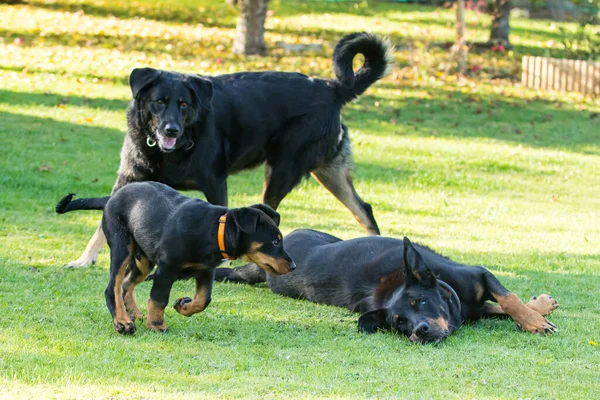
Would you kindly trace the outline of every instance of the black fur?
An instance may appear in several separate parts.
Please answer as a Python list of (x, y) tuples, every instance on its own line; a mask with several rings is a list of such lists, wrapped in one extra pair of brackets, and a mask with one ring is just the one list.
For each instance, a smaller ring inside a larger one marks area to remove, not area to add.
[[(196, 189), (202, 191), (210, 203), (227, 206), (227, 177), (231, 174), (266, 163), (267, 169), (263, 202), (276, 209), (281, 201), (302, 178), (317, 170), (332, 173), (326, 168), (334, 166), (339, 176), (345, 176), (351, 169), (351, 154), (347, 128), (341, 124), (340, 112), (344, 104), (360, 95), (372, 84), (383, 76), (391, 64), (391, 46), (379, 37), (366, 33), (354, 33), (343, 38), (334, 51), (334, 69), (337, 79), (314, 79), (298, 73), (276, 72), (248, 72), (208, 77), (145, 68), (133, 70), (129, 79), (133, 97), (128, 113), (128, 131), (121, 153), (121, 163), (113, 193), (128, 182), (150, 180), (162, 182), (177, 189)], [(353, 192), (354, 199), (363, 209), (362, 224), (369, 233), (378, 235), (379, 231), (370, 207)], [(358, 52), (365, 55), (365, 64), (354, 75), (352, 61)], [(339, 184), (352, 186), (350, 179)]]
[[(370, 334), (380, 329), (396, 331), (408, 336), (412, 341), (421, 343), (441, 340), (448, 336), (466, 320), (472, 321), (489, 316), (501, 316), (505, 310), (491, 312), (490, 302), (511, 294), (486, 268), (460, 264), (438, 254), (423, 246), (413, 244), (405, 237), (403, 241), (384, 237), (365, 237), (345, 241), (322, 232), (303, 229), (292, 232), (284, 240), (284, 248), (298, 266), (293, 274), (277, 277), (266, 276), (263, 271), (251, 264), (234, 269), (217, 268), (215, 280), (245, 283), (266, 282), (272, 291), (289, 297), (305, 299), (314, 302), (348, 308), (352, 311), (362, 313), (359, 322), (359, 329)], [(536, 312), (538, 318), (534, 321), (540, 326), (531, 328), (532, 333), (551, 333), (557, 329)], [(514, 308), (507, 311), (513, 317)], [(532, 309), (528, 308), (525, 313), (533, 313)]]
[[(121, 313), (115, 294), (115, 285), (122, 281), (122, 290), (117, 289), (124, 299), (125, 293), (143, 280), (157, 264), (150, 298), (158, 311), (167, 305), (172, 284), (176, 279), (196, 278), (198, 302), (203, 310), (210, 301), (214, 270), (223, 260), (217, 238), (220, 216), (227, 214), (225, 229), (225, 250), (230, 255), (258, 263), (272, 274), (285, 274), (295, 267), (281, 244), (281, 233), (278, 228), (279, 213), (262, 204), (244, 208), (230, 209), (183, 196), (175, 190), (157, 182), (129, 183), (111, 197), (72, 200), (73, 194), (66, 195), (56, 207), (58, 213), (84, 209), (104, 210), (102, 224), (111, 252), (110, 280), (106, 292), (106, 300), (116, 329), (121, 333), (134, 333), (136, 324)], [(148, 327), (157, 330), (167, 329), (160, 317), (148, 322)], [(192, 299), (179, 299), (176, 308), (180, 313)]]

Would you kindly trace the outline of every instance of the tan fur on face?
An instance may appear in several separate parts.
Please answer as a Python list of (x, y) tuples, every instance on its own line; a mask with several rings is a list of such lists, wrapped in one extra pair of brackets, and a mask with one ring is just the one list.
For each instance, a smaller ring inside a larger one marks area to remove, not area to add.
[(445, 331), (448, 331), (448, 326), (449, 328), (448, 321), (448, 320), (442, 317), (439, 317), (434, 320), (430, 320), (428, 321), (430, 325), (438, 326), (439, 327)]
[[(272, 275), (280, 274), (287, 274), (290, 270), (290, 264), (287, 260), (275, 258), (260, 251), (264, 244), (257, 242), (253, 242), (248, 251), (242, 258), (248, 261), (256, 263), (260, 267)], [(273, 274), (274, 271), (277, 274)]]

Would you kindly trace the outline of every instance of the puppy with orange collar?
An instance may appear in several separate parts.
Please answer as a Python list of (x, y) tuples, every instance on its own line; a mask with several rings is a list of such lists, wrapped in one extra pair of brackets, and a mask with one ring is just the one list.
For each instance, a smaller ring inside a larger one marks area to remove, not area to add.
[(121, 334), (132, 334), (136, 331), (135, 318), (142, 318), (142, 314), (135, 301), (134, 292), (136, 285), (143, 282), (156, 265), (148, 306), (146, 328), (156, 331), (165, 331), (164, 313), (173, 283), (180, 279), (194, 278), (196, 282), (196, 291), (193, 298), (186, 297), (177, 300), (173, 308), (186, 317), (204, 310), (210, 302), (216, 266), (226, 259), (240, 258), (255, 263), (274, 276), (285, 274), (296, 267), (289, 256), (283, 249), (281, 233), (279, 229), (279, 214), (268, 206), (260, 204), (242, 208), (232, 209), (212, 205), (204, 201), (184, 196), (166, 185), (155, 182), (129, 183), (111, 196), (100, 198), (82, 198), (73, 200), (73, 193), (66, 196), (56, 205), (56, 212), (60, 214), (76, 210), (104, 210), (102, 224), (110, 249), (110, 279), (105, 292), (106, 302), (113, 319), (114, 328)]

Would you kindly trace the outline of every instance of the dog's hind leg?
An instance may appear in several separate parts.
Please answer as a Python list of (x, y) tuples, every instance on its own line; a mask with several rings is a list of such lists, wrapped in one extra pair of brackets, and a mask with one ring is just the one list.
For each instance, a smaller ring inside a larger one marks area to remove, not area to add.
[(350, 173), (351, 169), (350, 161), (340, 155), (331, 162), (311, 172), (312, 177), (329, 191), (350, 210), (356, 219), (369, 235), (380, 235), (380, 231), (373, 215), (371, 206), (359, 197), (353, 185)]
[(516, 295), (505, 288), (492, 273), (486, 270), (484, 273), (484, 279), (487, 290), (498, 303), (502, 311), (510, 316), (517, 324), (519, 328), (528, 332), (535, 334), (553, 333), (557, 331), (556, 326), (548, 321), (538, 312), (524, 304)]
[(143, 314), (136, 303), (135, 296), (135, 287), (146, 279), (153, 267), (148, 258), (142, 256), (139, 260), (135, 257), (131, 257), (130, 261), (129, 272), (126, 276), (123, 283), (124, 299), (125, 306), (130, 315), (134, 319), (143, 319)]
[(188, 317), (192, 315), (203, 311), (211, 302), (211, 296), (215, 273), (215, 269), (210, 269), (212, 270), (199, 272), (196, 278), (196, 291), (193, 299), (186, 297), (177, 299), (174, 305), (174, 309), (180, 314)]
[(265, 177), (262, 202), (268, 205), (275, 211), (285, 196), (299, 183), (302, 178), (301, 170), (291, 162), (285, 162), (275, 166), (273, 165), (266, 164), (265, 169)]
[(110, 278), (108, 285), (105, 291), (106, 303), (113, 318), (113, 325), (119, 334), (132, 334), (136, 331), (135, 323), (127, 312), (125, 307), (123, 295), (123, 285), (125, 272), (130, 260), (132, 252), (131, 246), (126, 243), (127, 238), (122, 235), (119, 238), (113, 239), (114, 243), (111, 243), (111, 255)]

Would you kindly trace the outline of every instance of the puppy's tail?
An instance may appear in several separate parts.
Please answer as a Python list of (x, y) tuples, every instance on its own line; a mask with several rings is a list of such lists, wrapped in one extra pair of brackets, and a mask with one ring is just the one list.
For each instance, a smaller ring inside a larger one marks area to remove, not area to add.
[[(394, 48), (387, 39), (376, 35), (364, 32), (349, 34), (342, 38), (334, 50), (333, 61), (334, 72), (339, 83), (337, 90), (338, 99), (344, 104), (353, 100), (363, 93), (367, 88), (390, 72), (393, 65), (394, 56), (393, 53)], [(353, 60), (358, 53), (365, 55), (365, 60), (363, 65), (355, 74), (352, 67)]]
[(215, 281), (224, 282), (231, 282), (249, 284), (253, 284), (266, 282), (266, 272), (255, 264), (254, 263), (250, 263), (243, 266), (235, 268), (217, 268), (215, 274)]
[(70, 193), (61, 199), (56, 206), (56, 212), (60, 214), (76, 210), (104, 210), (104, 208), (110, 198), (110, 196), (99, 198), (84, 198), (73, 200), (75, 193)]

